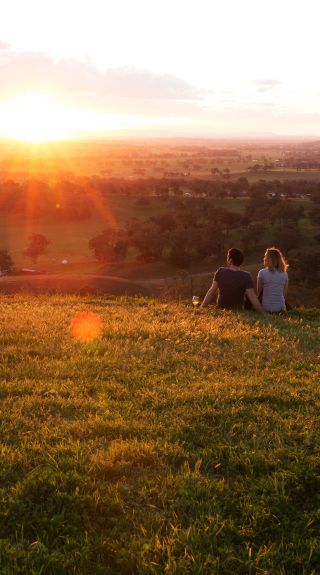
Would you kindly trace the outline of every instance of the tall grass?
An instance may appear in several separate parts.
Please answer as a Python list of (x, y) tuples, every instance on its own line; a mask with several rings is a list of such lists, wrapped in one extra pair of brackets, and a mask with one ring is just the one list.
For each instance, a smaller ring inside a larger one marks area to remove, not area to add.
[[(28, 297), (22, 295), (0, 299), (1, 342), (0, 535), (0, 574), (11, 574), (107, 574), (286, 574), (317, 575), (320, 563), (319, 344), (319, 309), (295, 311), (283, 317), (260, 318), (253, 313), (232, 313), (212, 309), (204, 316), (194, 316), (188, 303), (161, 303), (150, 300), (122, 298)], [(69, 328), (82, 319), (90, 324), (76, 330)]]

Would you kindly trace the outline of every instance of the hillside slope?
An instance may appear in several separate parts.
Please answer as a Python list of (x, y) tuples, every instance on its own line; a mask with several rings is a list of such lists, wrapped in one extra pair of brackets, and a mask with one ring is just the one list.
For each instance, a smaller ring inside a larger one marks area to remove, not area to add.
[(234, 314), (212, 308), (205, 316), (194, 316), (189, 303), (162, 303), (147, 299), (17, 295), (0, 298), (1, 344), (1, 376), (0, 555), (1, 573), (85, 574), (249, 574), (317, 574), (320, 562), (319, 539), (320, 532), (319, 365), (320, 309), (298, 310), (281, 317), (262, 318), (251, 312)]

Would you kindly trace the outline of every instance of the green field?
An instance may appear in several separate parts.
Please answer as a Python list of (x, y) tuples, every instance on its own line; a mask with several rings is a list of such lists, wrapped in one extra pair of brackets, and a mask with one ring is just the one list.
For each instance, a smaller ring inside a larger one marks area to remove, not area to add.
[[(136, 199), (113, 195), (107, 198), (103, 211), (96, 210), (90, 219), (82, 221), (42, 221), (36, 220), (28, 221), (22, 213), (9, 217), (0, 216), (0, 249), (8, 249), (14, 262), (17, 267), (33, 267), (32, 263), (22, 253), (28, 242), (28, 237), (34, 233), (44, 234), (51, 242), (46, 253), (39, 258), (38, 267), (54, 272), (80, 272), (86, 269), (93, 271), (98, 267), (88, 243), (91, 238), (101, 233), (105, 228), (114, 227), (124, 228), (128, 220), (135, 217), (140, 221), (148, 220), (151, 216), (156, 216), (162, 213), (171, 213), (172, 209), (168, 203), (157, 198), (151, 197), (148, 205), (141, 207), (135, 206)], [(212, 204), (240, 214), (244, 212), (247, 199), (211, 199)], [(69, 263), (67, 267), (60, 264), (63, 259), (68, 259)], [(193, 198), (187, 199), (192, 202)]]
[[(38, 267), (46, 269), (55, 273), (62, 272), (80, 272), (86, 269), (95, 270), (97, 265), (88, 243), (91, 238), (99, 234), (106, 228), (110, 227), (123, 229), (130, 219), (135, 218), (139, 221), (145, 221), (162, 213), (172, 213), (172, 204), (155, 197), (149, 198), (149, 204), (142, 207), (137, 206), (135, 198), (113, 195), (107, 197), (103, 209), (94, 211), (92, 215), (88, 220), (72, 221), (48, 221), (36, 219), (29, 221), (22, 212), (8, 217), (0, 213), (0, 249), (7, 249), (17, 267), (29, 267), (32, 263), (22, 253), (26, 246), (30, 235), (36, 233), (44, 234), (51, 242), (46, 253), (40, 257)], [(206, 200), (213, 206), (220, 207), (243, 216), (249, 198), (210, 198)], [(301, 222), (302, 235), (315, 233), (313, 229), (310, 233), (310, 222), (306, 219)], [(310, 206), (309, 200), (294, 200), (295, 205), (299, 204), (308, 210)], [(265, 237), (266, 245), (270, 244), (270, 233), (266, 232)], [(62, 259), (68, 259), (69, 264), (67, 268), (61, 265)], [(185, 202), (195, 202), (194, 198), (186, 198)]]
[(279, 170), (261, 171), (256, 173), (248, 172), (249, 171), (234, 173), (232, 175), (232, 179), (237, 179), (238, 177), (245, 176), (250, 183), (261, 180), (265, 180), (270, 181), (277, 180), (281, 181), (288, 180), (298, 180), (311, 182), (320, 180), (320, 171), (316, 170), (305, 171), (289, 170)]
[[(177, 574), (212, 575), (316, 575), (319, 571), (320, 500), (319, 405), (319, 309), (297, 310), (285, 316), (261, 318), (253, 313), (230, 313), (213, 308), (204, 316), (194, 316), (189, 304), (125, 298), (29, 297), (23, 295), (0, 298), (1, 356), (0, 574), (88, 575)], [(82, 341), (95, 332), (96, 338), (90, 342)]]
[[(8, 249), (16, 266), (33, 267), (28, 259), (22, 253), (26, 246), (30, 235), (36, 233), (44, 234), (51, 242), (46, 253), (40, 257), (38, 267), (45, 268), (51, 271), (80, 271), (93, 264), (97, 265), (88, 243), (91, 238), (99, 234), (106, 228), (124, 227), (127, 221), (133, 218), (143, 220), (168, 210), (166, 203), (156, 198), (151, 198), (150, 204), (140, 209), (135, 204), (135, 199), (122, 196), (108, 196), (102, 210), (96, 210), (88, 220), (72, 221), (46, 221), (36, 220), (30, 221), (21, 213), (8, 217), (0, 215), (0, 249)], [(68, 259), (70, 264), (67, 269), (60, 265), (63, 259)]]

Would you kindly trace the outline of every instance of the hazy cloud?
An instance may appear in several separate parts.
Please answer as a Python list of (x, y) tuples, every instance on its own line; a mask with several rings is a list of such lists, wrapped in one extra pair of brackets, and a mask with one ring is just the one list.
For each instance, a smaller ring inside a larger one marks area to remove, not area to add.
[(7, 43), (0, 40), (0, 50), (6, 50), (10, 48), (10, 45)]
[(257, 91), (263, 93), (268, 91), (281, 84), (282, 84), (282, 82), (278, 80), (272, 79), (262, 79), (258, 80), (254, 80), (253, 83), (255, 86)]
[(194, 87), (183, 80), (174, 76), (165, 74), (161, 75), (146, 71), (127, 68), (108, 69), (104, 71), (99, 70), (91, 61), (63, 60), (55, 60), (47, 54), (31, 52), (17, 52), (5, 49), (5, 43), (0, 44), (3, 49), (0, 53), (0, 78), (2, 98), (10, 97), (25, 91), (47, 91), (69, 104), (81, 106), (99, 111), (124, 111), (133, 113), (145, 111), (145, 107), (167, 108), (171, 105), (174, 109), (178, 104), (187, 105), (200, 99), (201, 95)]
[(249, 101), (245, 103), (244, 103), (240, 106), (236, 102), (235, 105), (231, 107), (233, 108), (233, 107), (239, 110), (248, 111), (255, 110), (259, 111), (267, 109), (271, 109), (276, 110), (276, 106), (273, 102), (267, 101), (261, 101), (259, 102), (255, 101), (249, 102)]
[[(307, 136), (316, 136), (320, 131), (320, 113), (312, 113), (290, 112), (272, 105), (272, 103), (265, 102), (262, 106), (250, 105), (237, 106), (229, 107), (219, 111), (206, 111), (203, 126), (203, 132), (217, 133), (242, 134), (254, 133), (258, 134), (267, 133), (296, 136), (300, 135)], [(199, 116), (199, 125), (202, 120)]]
[[(202, 92), (181, 78), (166, 74), (156, 74), (148, 71), (125, 67), (101, 70), (90, 60), (61, 59), (57, 60), (45, 53), (37, 52), (18, 52), (4, 42), (0, 42), (0, 72), (1, 100), (5, 100), (25, 92), (43, 91), (50, 94), (69, 106), (98, 113), (148, 116), (164, 130), (172, 125), (177, 130), (192, 133), (202, 133), (208, 135), (239, 132), (270, 131), (283, 134), (296, 132), (313, 134), (320, 131), (320, 115), (289, 112), (272, 102), (272, 95), (268, 93), (265, 97), (252, 96), (252, 88), (249, 93), (242, 94), (243, 105), (237, 103), (237, 90), (212, 91)], [(257, 92), (263, 94), (282, 84), (278, 79), (257, 79), (252, 82)]]

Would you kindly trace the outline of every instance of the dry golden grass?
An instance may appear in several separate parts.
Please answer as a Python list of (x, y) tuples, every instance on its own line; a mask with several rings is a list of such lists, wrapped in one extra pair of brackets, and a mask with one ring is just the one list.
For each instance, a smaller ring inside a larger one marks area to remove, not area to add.
[[(317, 574), (320, 560), (318, 543), (319, 531), (319, 310), (300, 310), (282, 317), (261, 318), (250, 312), (235, 314), (212, 309), (206, 316), (195, 317), (188, 303), (161, 303), (146, 299), (44, 296), (30, 297), (22, 295), (0, 299), (1, 345), (0, 534), (0, 572), (4, 574), (172, 574)], [(90, 338), (73, 337), (74, 318), (89, 319), (90, 328), (75, 332), (89, 334)]]

